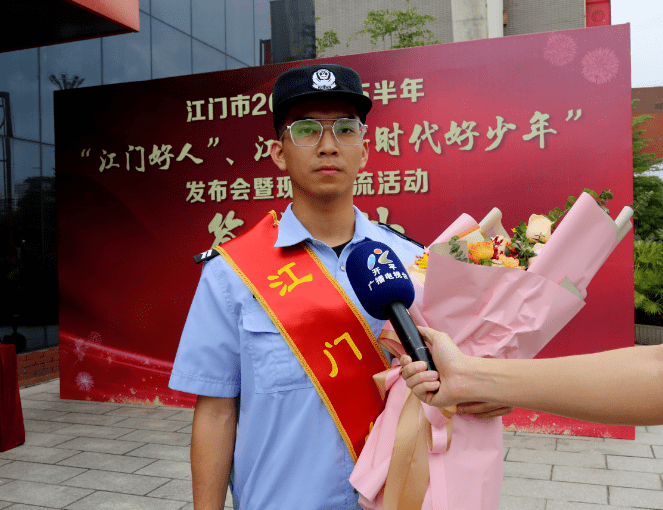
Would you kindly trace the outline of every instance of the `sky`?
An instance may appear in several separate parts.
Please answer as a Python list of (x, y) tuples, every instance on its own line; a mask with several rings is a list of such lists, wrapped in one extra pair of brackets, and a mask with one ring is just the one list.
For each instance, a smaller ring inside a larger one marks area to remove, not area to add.
[(663, 86), (663, 0), (611, 0), (611, 25), (631, 23), (632, 88), (648, 87)]

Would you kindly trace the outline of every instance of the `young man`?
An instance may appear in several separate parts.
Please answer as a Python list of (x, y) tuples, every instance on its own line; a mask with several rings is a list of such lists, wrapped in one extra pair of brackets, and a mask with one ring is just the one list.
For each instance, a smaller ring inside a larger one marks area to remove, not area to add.
[[(358, 497), (348, 481), (356, 458), (377, 412), (369, 395), (376, 392), (371, 375), (384, 368), (384, 355), (374, 341), (384, 323), (369, 316), (358, 302), (345, 273), (345, 263), (354, 246), (367, 239), (383, 242), (406, 264), (422, 252), (421, 248), (384, 227), (374, 226), (353, 205), (353, 187), (356, 176), (367, 165), (368, 153), (364, 122), (372, 104), (364, 94), (358, 73), (346, 67), (328, 64), (293, 68), (278, 77), (273, 94), (274, 123), (278, 138), (271, 148), (271, 156), (277, 167), (291, 177), (293, 199), (280, 220), (268, 216), (248, 232), (217, 249), (222, 256), (207, 261), (188, 316), (170, 380), (170, 388), (199, 395), (194, 416), (191, 455), (195, 510), (222, 509), (231, 469), (234, 465), (233, 498), (235, 507), (248, 510), (287, 509), (359, 509)], [(486, 403), (476, 415), (488, 417), (505, 414), (513, 409)]]

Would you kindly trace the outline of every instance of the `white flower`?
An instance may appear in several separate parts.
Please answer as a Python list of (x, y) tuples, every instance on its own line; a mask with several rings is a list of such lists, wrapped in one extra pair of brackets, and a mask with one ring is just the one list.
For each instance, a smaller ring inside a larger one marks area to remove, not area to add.
[(539, 242), (544, 243), (550, 238), (552, 223), (546, 216), (534, 214), (530, 216), (526, 232), (526, 236), (530, 242)]

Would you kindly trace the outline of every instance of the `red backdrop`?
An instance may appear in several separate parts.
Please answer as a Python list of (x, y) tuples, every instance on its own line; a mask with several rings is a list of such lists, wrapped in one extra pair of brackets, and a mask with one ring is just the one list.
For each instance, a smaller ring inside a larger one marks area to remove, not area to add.
[[(178, 341), (201, 270), (191, 257), (240, 233), (272, 209), (282, 212), (290, 201), (287, 179), (268, 158), (268, 140), (275, 138), (268, 100), (277, 75), (298, 62), (149, 81), (55, 92), (60, 292), (61, 393), (64, 398), (192, 406), (196, 397), (168, 390), (167, 384)], [(352, 66), (361, 75), (374, 106), (369, 116), (370, 162), (357, 184), (355, 204), (372, 219), (402, 226), (408, 236), (428, 244), (463, 211), (479, 220), (495, 205), (503, 211), (505, 227), (511, 228), (535, 213), (546, 213), (586, 187), (599, 191), (609, 187), (616, 195), (610, 205), (613, 216), (632, 201), (632, 188), (629, 25), (622, 25), (457, 43), (323, 59), (319, 61)], [(634, 345), (632, 233), (628, 235), (600, 270), (590, 287), (586, 306), (538, 356), (556, 357)], [(521, 411), (503, 419), (505, 424), (524, 430), (634, 438), (633, 428), (600, 426)]]

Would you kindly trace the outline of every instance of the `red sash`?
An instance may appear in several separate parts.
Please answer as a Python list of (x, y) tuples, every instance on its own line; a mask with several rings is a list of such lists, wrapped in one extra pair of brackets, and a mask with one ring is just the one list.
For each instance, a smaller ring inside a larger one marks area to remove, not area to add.
[(383, 401), (371, 375), (390, 367), (367, 322), (343, 289), (305, 242), (290, 247), (274, 248), (278, 235), (278, 218), (272, 210), (265, 218), (243, 235), (215, 248), (224, 258), (256, 297), (288, 344), (311, 380), (329, 411), (355, 462), (360, 453), (374, 422), (382, 410)]

